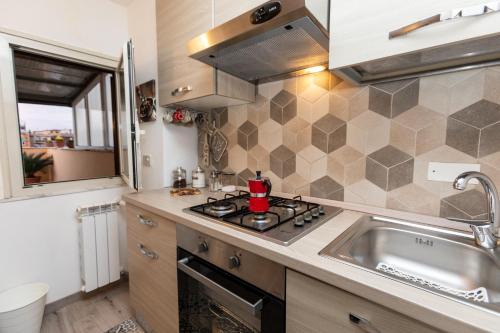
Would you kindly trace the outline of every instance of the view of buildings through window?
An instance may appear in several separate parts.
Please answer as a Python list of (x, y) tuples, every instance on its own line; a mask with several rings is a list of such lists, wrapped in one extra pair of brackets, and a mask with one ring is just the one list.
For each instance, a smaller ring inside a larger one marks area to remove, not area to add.
[(100, 69), (19, 51), (14, 51), (17, 90), (20, 145), (22, 152), (25, 185), (111, 177), (119, 175), (119, 160), (118, 151), (115, 147), (116, 127), (116, 109), (113, 104), (114, 73)]

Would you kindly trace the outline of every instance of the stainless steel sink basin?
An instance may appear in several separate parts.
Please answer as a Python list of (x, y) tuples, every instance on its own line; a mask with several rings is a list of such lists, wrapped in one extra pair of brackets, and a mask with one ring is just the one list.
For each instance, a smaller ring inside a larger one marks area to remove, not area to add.
[(320, 252), (322, 256), (334, 258), (398, 281), (447, 297), (500, 314), (500, 250), (487, 250), (477, 247), (471, 233), (396, 220), (387, 218), (367, 215), (359, 220)]

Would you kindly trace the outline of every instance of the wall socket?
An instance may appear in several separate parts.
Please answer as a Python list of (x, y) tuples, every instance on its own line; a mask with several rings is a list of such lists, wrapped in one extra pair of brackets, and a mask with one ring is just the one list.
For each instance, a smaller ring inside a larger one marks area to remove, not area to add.
[[(458, 175), (464, 172), (469, 171), (480, 171), (480, 164), (474, 164), (452, 163), (429, 162), (428, 169), (428, 174), (427, 178), (432, 181), (453, 182)], [(473, 184), (478, 184), (478, 180), (472, 179), (470, 183)]]
[(143, 166), (147, 167), (151, 167), (151, 155), (147, 154), (146, 154), (142, 156), (142, 160)]

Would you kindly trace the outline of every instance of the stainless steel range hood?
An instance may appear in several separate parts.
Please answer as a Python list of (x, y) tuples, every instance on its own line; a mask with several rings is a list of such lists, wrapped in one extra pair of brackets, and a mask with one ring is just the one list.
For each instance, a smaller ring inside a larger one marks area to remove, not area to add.
[(267, 82), (307, 73), (309, 68), (317, 66), (323, 66), (327, 67), (329, 46), (328, 21), (329, 0), (283, 0), (281, 1), (270, 1), (257, 8), (235, 18), (191, 40), (188, 45), (190, 57), (194, 58), (237, 77), (255, 83)]
[(370, 84), (446, 73), (484, 67), (500, 65), (500, 35), (494, 35), (481, 38), (462, 41), (455, 43), (395, 56), (375, 60), (347, 67), (336, 69), (335, 73), (343, 78), (359, 84)]

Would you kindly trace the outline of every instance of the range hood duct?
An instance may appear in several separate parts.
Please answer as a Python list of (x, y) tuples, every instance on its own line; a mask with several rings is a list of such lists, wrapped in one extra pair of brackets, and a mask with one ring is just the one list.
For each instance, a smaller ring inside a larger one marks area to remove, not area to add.
[[(306, 5), (307, 0), (284, 0), (268, 2), (259, 7), (233, 19), (191, 40), (188, 45), (189, 53), (191, 57), (244, 80), (255, 83), (274, 81), (307, 73), (307, 69), (316, 66), (323, 66), (328, 67), (329, 37), (328, 31), (311, 12)], [(328, 9), (328, 0), (322, 0), (326, 5)], [(324, 14), (328, 18), (328, 10)]]

